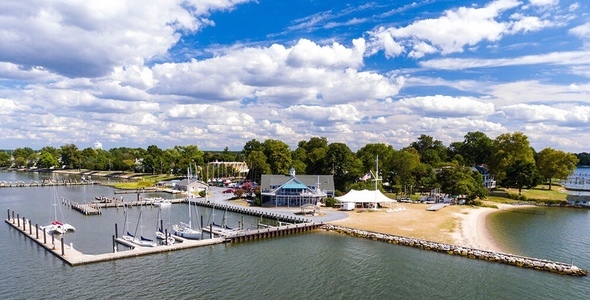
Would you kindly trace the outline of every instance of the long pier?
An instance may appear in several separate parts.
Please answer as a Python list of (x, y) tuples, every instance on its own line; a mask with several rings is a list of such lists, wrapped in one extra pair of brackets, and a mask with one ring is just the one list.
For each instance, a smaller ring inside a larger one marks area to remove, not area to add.
[(213, 202), (201, 201), (191, 201), (191, 203), (201, 206), (225, 211), (229, 211), (246, 215), (260, 217), (268, 219), (277, 220), (277, 222), (290, 223), (311, 223), (311, 220), (299, 217), (289, 216), (278, 213), (271, 213), (261, 210), (253, 209), (253, 208), (237, 206), (225, 204), (218, 204)]
[[(177, 242), (171, 245), (159, 245), (155, 247), (135, 247), (122, 239), (117, 237), (117, 234), (112, 236), (113, 252), (95, 255), (85, 254), (75, 249), (72, 244), (67, 244), (64, 239), (64, 235), (53, 235), (45, 231), (40, 229), (38, 224), (32, 224), (31, 220), (25, 218), (8, 209), (6, 223), (70, 266), (75, 266), (102, 262), (125, 258), (168, 252), (172, 251), (206, 246), (232, 242), (239, 242), (281, 236), (319, 229), (323, 224), (310, 223), (300, 224), (293, 224), (254, 230), (243, 230), (234, 234), (223, 234), (210, 230), (219, 237), (213, 235), (209, 238), (205, 238), (200, 240), (190, 240), (174, 236)], [(134, 249), (131, 250), (118, 251), (118, 243)]]
[(23, 187), (34, 187), (57, 186), (61, 186), (84, 185), (96, 185), (100, 183), (94, 181), (61, 181), (41, 182), (33, 181), (27, 183), (23, 181), (17, 181), (15, 182), (0, 182), (0, 188)]

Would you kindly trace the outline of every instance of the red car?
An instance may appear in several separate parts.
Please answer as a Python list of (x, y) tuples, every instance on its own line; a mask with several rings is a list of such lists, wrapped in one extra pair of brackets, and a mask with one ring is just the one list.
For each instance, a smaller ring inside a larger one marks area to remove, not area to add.
[(234, 190), (230, 188), (231, 189), (224, 190), (223, 193), (233, 193), (234, 191)]

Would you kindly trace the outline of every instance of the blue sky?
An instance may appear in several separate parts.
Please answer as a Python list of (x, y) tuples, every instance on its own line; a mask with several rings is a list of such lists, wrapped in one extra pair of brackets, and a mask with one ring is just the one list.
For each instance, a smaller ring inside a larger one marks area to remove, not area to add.
[(144, 2), (119, 0), (107, 1), (15, 1), (9, 0), (0, 2), (0, 149), (52, 146), (74, 143), (82, 149), (100, 142), (104, 148), (158, 146), (165, 149), (178, 145), (195, 144), (203, 150), (240, 150), (248, 140), (282, 139), (295, 149), (298, 142), (316, 136), (327, 137), (329, 142), (344, 142), (354, 151), (369, 143), (387, 143), (400, 150), (425, 133), (447, 144), (462, 140), (467, 132), (482, 131), (492, 139), (503, 133), (523, 132), (537, 151), (550, 147), (576, 153), (590, 151), (590, 11), (587, 1), (551, 0), (441, 1), (343, 1), (201, 0)]

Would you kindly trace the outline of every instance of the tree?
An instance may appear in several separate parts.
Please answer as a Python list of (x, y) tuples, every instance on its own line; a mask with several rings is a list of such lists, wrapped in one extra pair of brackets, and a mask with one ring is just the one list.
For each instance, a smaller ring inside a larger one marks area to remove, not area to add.
[(384, 180), (390, 183), (394, 190), (401, 191), (407, 191), (409, 194), (412, 188), (417, 182), (415, 175), (416, 175), (416, 171), (422, 164), (420, 161), (420, 156), (416, 150), (412, 148), (408, 148), (398, 151), (394, 151), (391, 158), (383, 163), (388, 166), (388, 170), (385, 174)]
[(481, 165), (487, 162), (492, 152), (493, 145), (493, 141), (482, 132), (476, 131), (478, 132), (470, 132), (465, 135), (463, 142), (456, 142), (451, 144), (451, 152), (455, 155), (460, 155), (467, 166)]
[(520, 196), (521, 194), (522, 187), (527, 187), (529, 188), (537, 185), (539, 181), (540, 177), (539, 173), (537, 171), (535, 164), (531, 162), (525, 160), (519, 159), (510, 165), (506, 172), (506, 177), (504, 181), (505, 186), (509, 187), (518, 188), (519, 194)]
[(16, 148), (12, 153), (16, 167), (29, 167), (33, 166), (36, 161), (36, 156), (35, 152), (32, 148), (28, 147), (23, 147), (25, 148)]
[(550, 148), (546, 148), (537, 154), (537, 169), (542, 177), (549, 182), (549, 190), (552, 190), (552, 178), (564, 179), (571, 175), (574, 171), (579, 160), (574, 154), (561, 151)]
[(5, 168), (9, 168), (12, 164), (11, 157), (8, 153), (4, 152), (0, 152), (0, 167)]
[(37, 162), (37, 167), (49, 169), (50, 168), (59, 166), (59, 162), (50, 152), (46, 151), (42, 151), (39, 155), (39, 159)]
[(487, 191), (483, 185), (483, 179), (480, 173), (472, 170), (471, 167), (465, 166), (457, 166), (453, 167), (447, 167), (440, 170), (437, 174), (437, 179), (440, 184), (441, 192), (455, 196), (461, 195), (465, 195), (470, 202), (478, 198), (483, 198), (487, 196)]
[(535, 163), (533, 151), (529, 144), (527, 136), (519, 132), (515, 132), (514, 134), (506, 133), (499, 136), (493, 141), (492, 152), (488, 164), (491, 172), (499, 183), (504, 186), (503, 180), (505, 179), (508, 168), (517, 161), (520, 160), (531, 163)]
[(343, 143), (333, 143), (328, 146), (328, 151), (326, 155), (326, 160), (329, 165), (324, 171), (323, 174), (333, 174), (335, 186), (336, 189), (342, 191), (346, 190), (346, 185), (355, 181), (364, 175), (362, 163), (350, 149)]
[(410, 143), (410, 147), (415, 149), (420, 154), (420, 158), (421, 162), (432, 165), (435, 165), (446, 160), (448, 156), (447, 149), (440, 140), (435, 140), (430, 136), (424, 134), (419, 137), (418, 141)]
[(272, 174), (288, 174), (292, 164), (291, 152), (288, 145), (282, 141), (269, 139), (263, 143), (264, 148), (263, 152), (267, 159), (267, 163), (269, 164)]
[(247, 158), (247, 161), (249, 168), (248, 178), (257, 182), (261, 182), (260, 181), (262, 174), (270, 174), (271, 172), (270, 166), (267, 162), (267, 158), (262, 151), (252, 151)]
[(81, 154), (77, 146), (73, 144), (65, 144), (67, 145), (62, 145), (60, 149), (61, 157), (61, 163), (68, 168), (74, 168), (80, 165), (79, 164)]
[(304, 174), (308, 174), (312, 175), (317, 174), (323, 174), (321, 173), (325, 168), (325, 160), (326, 154), (328, 150), (328, 142), (327, 138), (323, 137), (313, 137), (308, 141), (299, 141), (298, 146), (294, 153), (296, 155), (292, 158), (295, 160), (300, 160), (305, 166)]

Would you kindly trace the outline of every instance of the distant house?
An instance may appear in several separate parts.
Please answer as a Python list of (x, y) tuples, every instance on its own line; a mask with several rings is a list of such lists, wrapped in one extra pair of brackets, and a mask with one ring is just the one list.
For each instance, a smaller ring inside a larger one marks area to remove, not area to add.
[(176, 182), (175, 187), (176, 190), (185, 191), (189, 190), (192, 193), (196, 193), (202, 190), (205, 190), (207, 186), (206, 185), (206, 184), (200, 181), (192, 180), (191, 179), (190, 185), (191, 186), (187, 187), (188, 181), (187, 179), (183, 179), (183, 180)]
[(334, 188), (333, 175), (296, 175), (295, 171), (292, 167), (289, 175), (262, 175), (261, 180), (261, 200), (262, 206), (275, 206), (300, 207), (309, 204), (316, 205), (327, 197), (334, 197)]
[(477, 171), (482, 175), (483, 179), (483, 183), (485, 188), (490, 189), (496, 188), (496, 181), (495, 181), (493, 176), (485, 166), (481, 165), (477, 166), (472, 167), (472, 170)]

